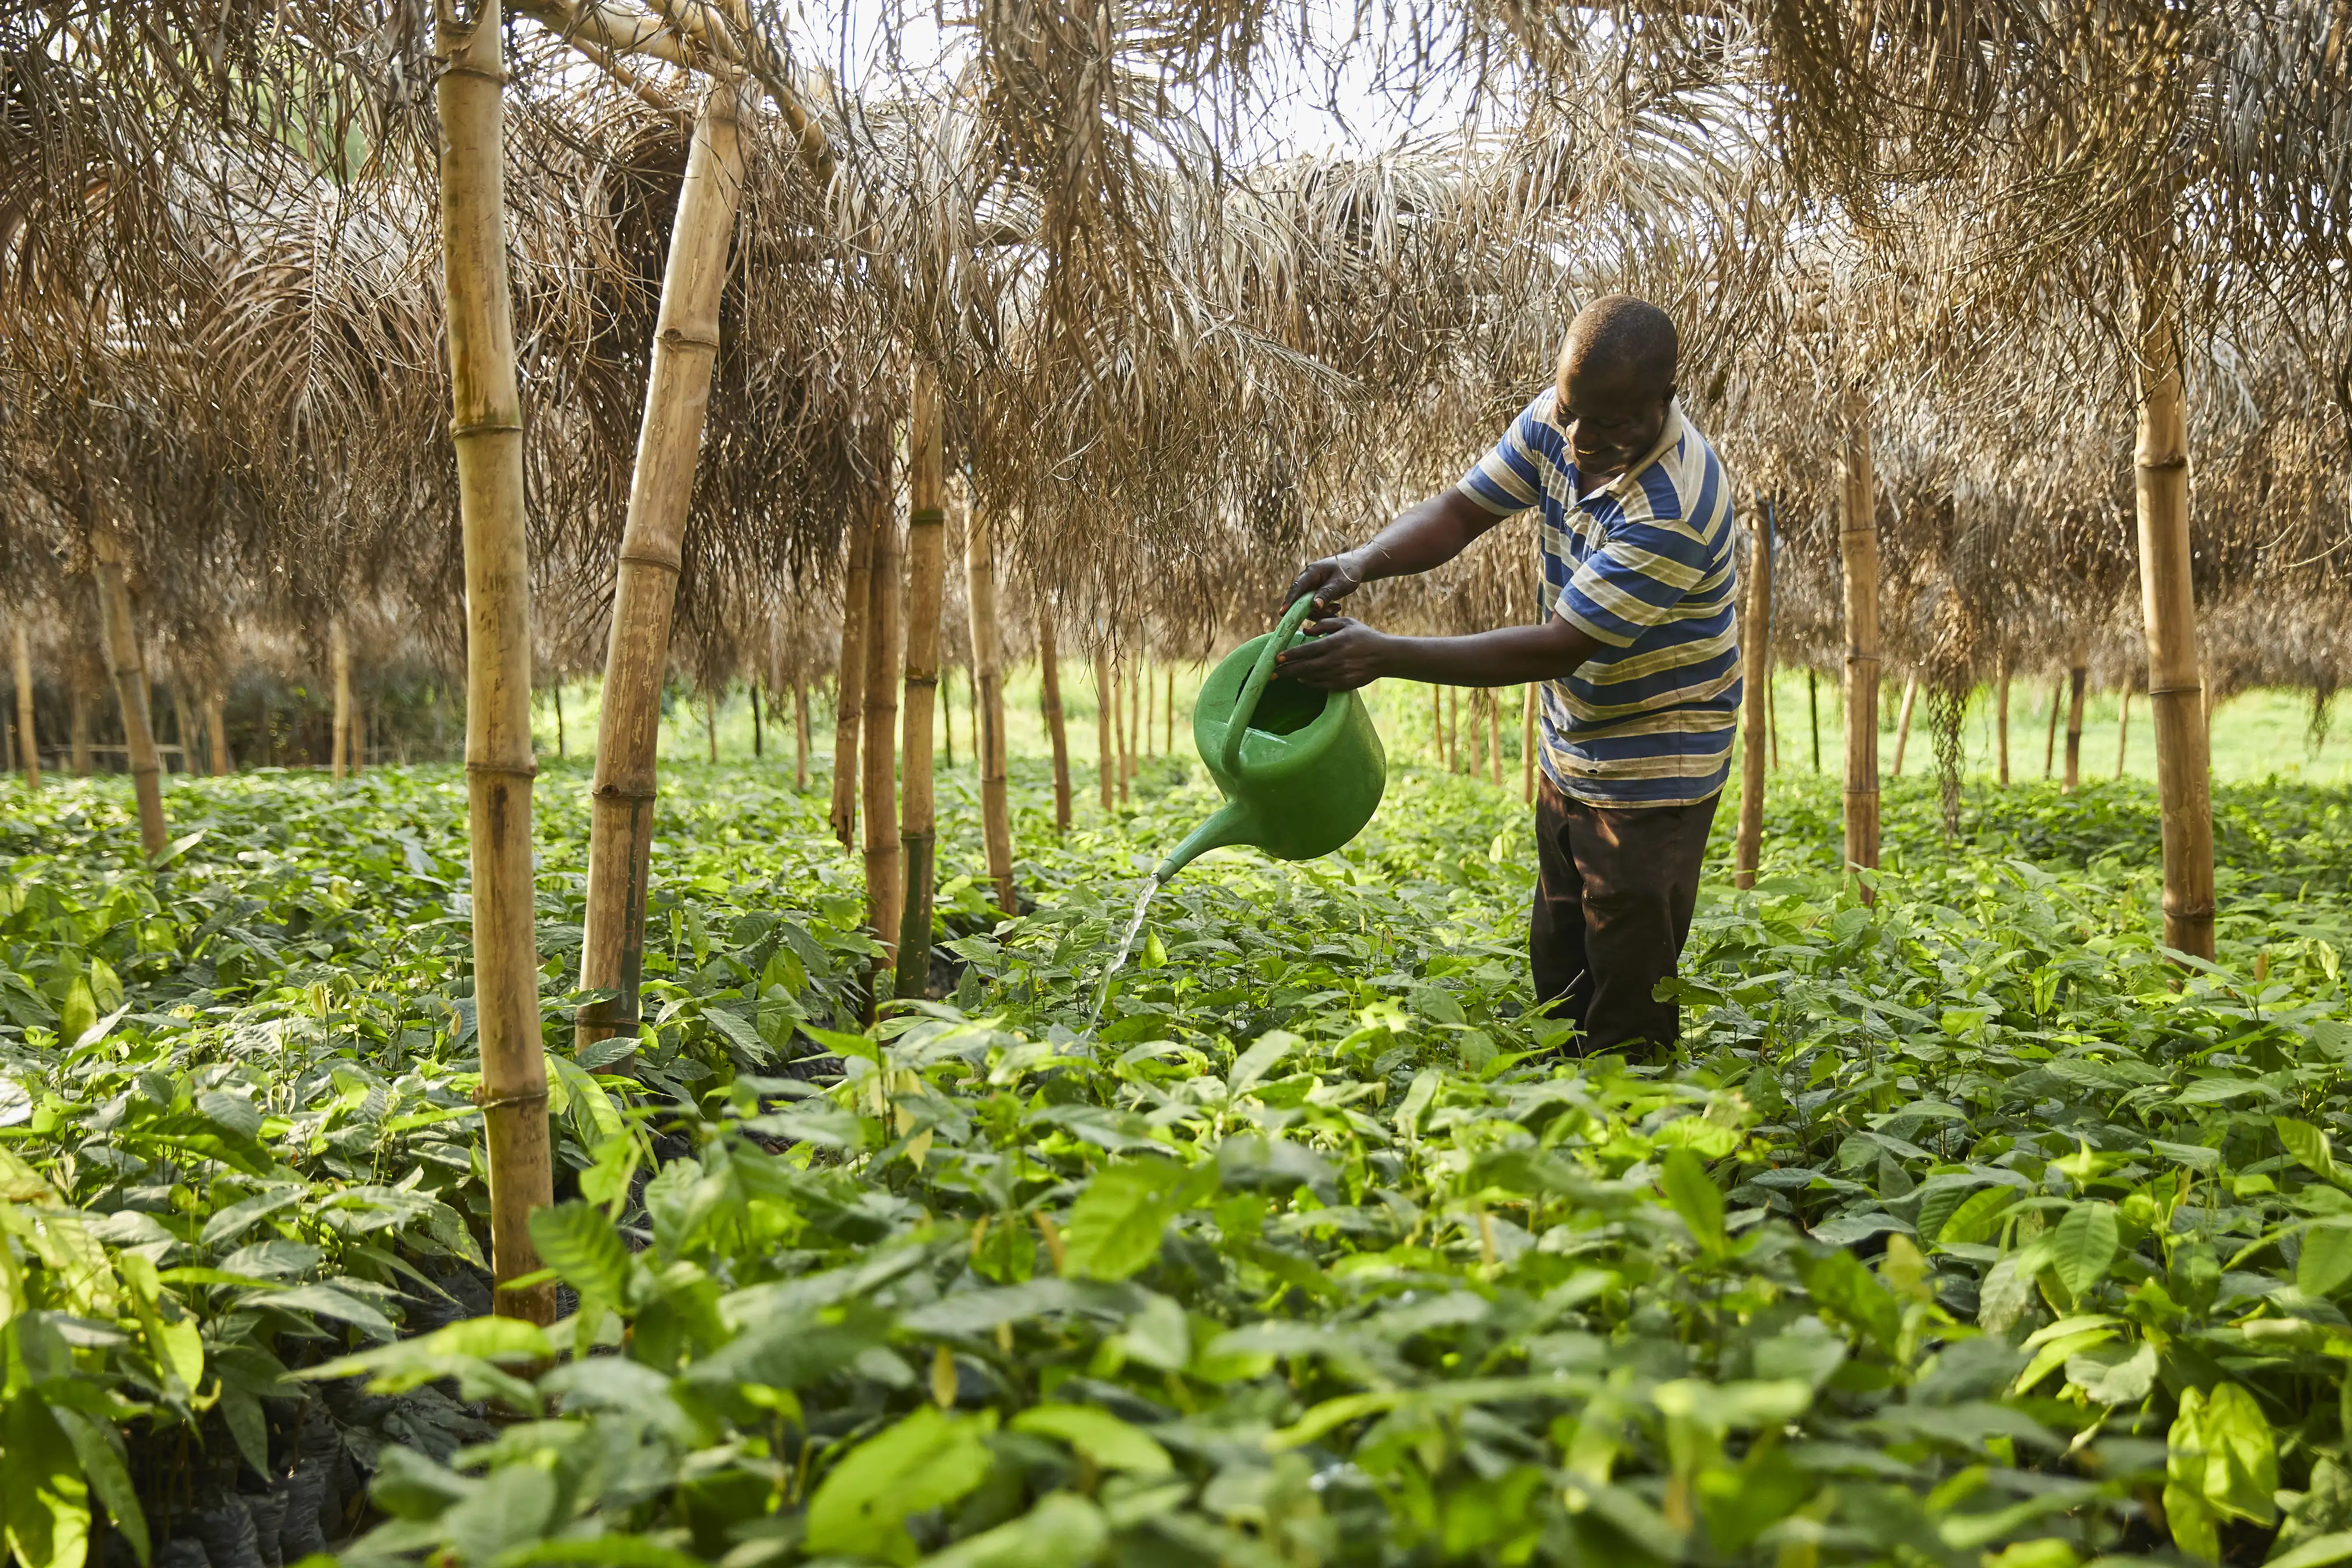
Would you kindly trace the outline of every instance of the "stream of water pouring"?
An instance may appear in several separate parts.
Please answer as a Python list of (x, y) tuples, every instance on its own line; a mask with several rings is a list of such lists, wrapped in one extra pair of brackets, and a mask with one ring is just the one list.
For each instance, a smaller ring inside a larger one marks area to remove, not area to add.
[(1090, 1022), (1098, 1021), (1100, 1013), (1107, 1001), (1110, 980), (1128, 960), (1144, 921), (1149, 904), (1160, 885), (1160, 877), (1153, 875), (1146, 879), (1130, 920), (1109, 966), (1104, 972)]

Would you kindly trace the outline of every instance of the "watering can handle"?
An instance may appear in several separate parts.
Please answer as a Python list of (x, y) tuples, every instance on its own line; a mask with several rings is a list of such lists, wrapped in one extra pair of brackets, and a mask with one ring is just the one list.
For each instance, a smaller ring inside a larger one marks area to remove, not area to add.
[(1229, 774), (1235, 770), (1244, 732), (1272, 674), (1279, 654), (1286, 649), (1314, 606), (1313, 595), (1303, 595), (1289, 608), (1261, 651), (1252, 671), (1244, 682), (1226, 726), (1219, 761), (1221, 770)]

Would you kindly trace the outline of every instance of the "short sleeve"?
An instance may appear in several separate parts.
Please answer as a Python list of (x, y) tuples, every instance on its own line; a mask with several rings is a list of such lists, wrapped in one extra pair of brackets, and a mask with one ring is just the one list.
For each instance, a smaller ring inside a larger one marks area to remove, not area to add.
[(1603, 543), (1580, 564), (1559, 596), (1556, 612), (1606, 646), (1630, 647), (1643, 631), (1662, 622), (1706, 582), (1713, 568), (1706, 542), (1696, 531), (1679, 521), (1621, 520), (1606, 529)]
[(1551, 427), (1549, 417), (1557, 389), (1549, 387), (1527, 405), (1492, 450), (1465, 475), (1457, 488), (1485, 510), (1498, 516), (1509, 516), (1536, 505), (1544, 494), (1538, 467), (1547, 449), (1556, 445), (1558, 433)]

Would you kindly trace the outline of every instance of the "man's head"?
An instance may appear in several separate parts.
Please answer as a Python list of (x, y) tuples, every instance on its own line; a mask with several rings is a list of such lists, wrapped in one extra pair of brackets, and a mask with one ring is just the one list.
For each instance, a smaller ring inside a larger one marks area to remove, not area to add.
[(1589, 481), (1612, 479), (1648, 454), (1662, 437), (1675, 388), (1677, 341), (1672, 320), (1655, 305), (1619, 293), (1594, 300), (1577, 314), (1564, 339), (1558, 363), (1558, 418), (1567, 431), (1580, 474)]

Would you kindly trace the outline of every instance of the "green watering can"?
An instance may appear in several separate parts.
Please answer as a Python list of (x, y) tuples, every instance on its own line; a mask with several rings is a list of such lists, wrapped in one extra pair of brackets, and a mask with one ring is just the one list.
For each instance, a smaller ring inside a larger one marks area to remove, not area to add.
[(1359, 693), (1318, 691), (1291, 679), (1271, 683), (1277, 654), (1299, 642), (1298, 629), (1314, 606), (1310, 595), (1292, 605), (1275, 631), (1247, 641), (1220, 663), (1197, 695), (1193, 721), (1194, 744), (1228, 802), (1184, 839), (1154, 871), (1154, 881), (1163, 883), (1200, 854), (1219, 847), (1247, 843), (1279, 859), (1302, 860), (1329, 853), (1349, 841), (1371, 817), (1385, 790), (1385, 755), (1376, 730)]

